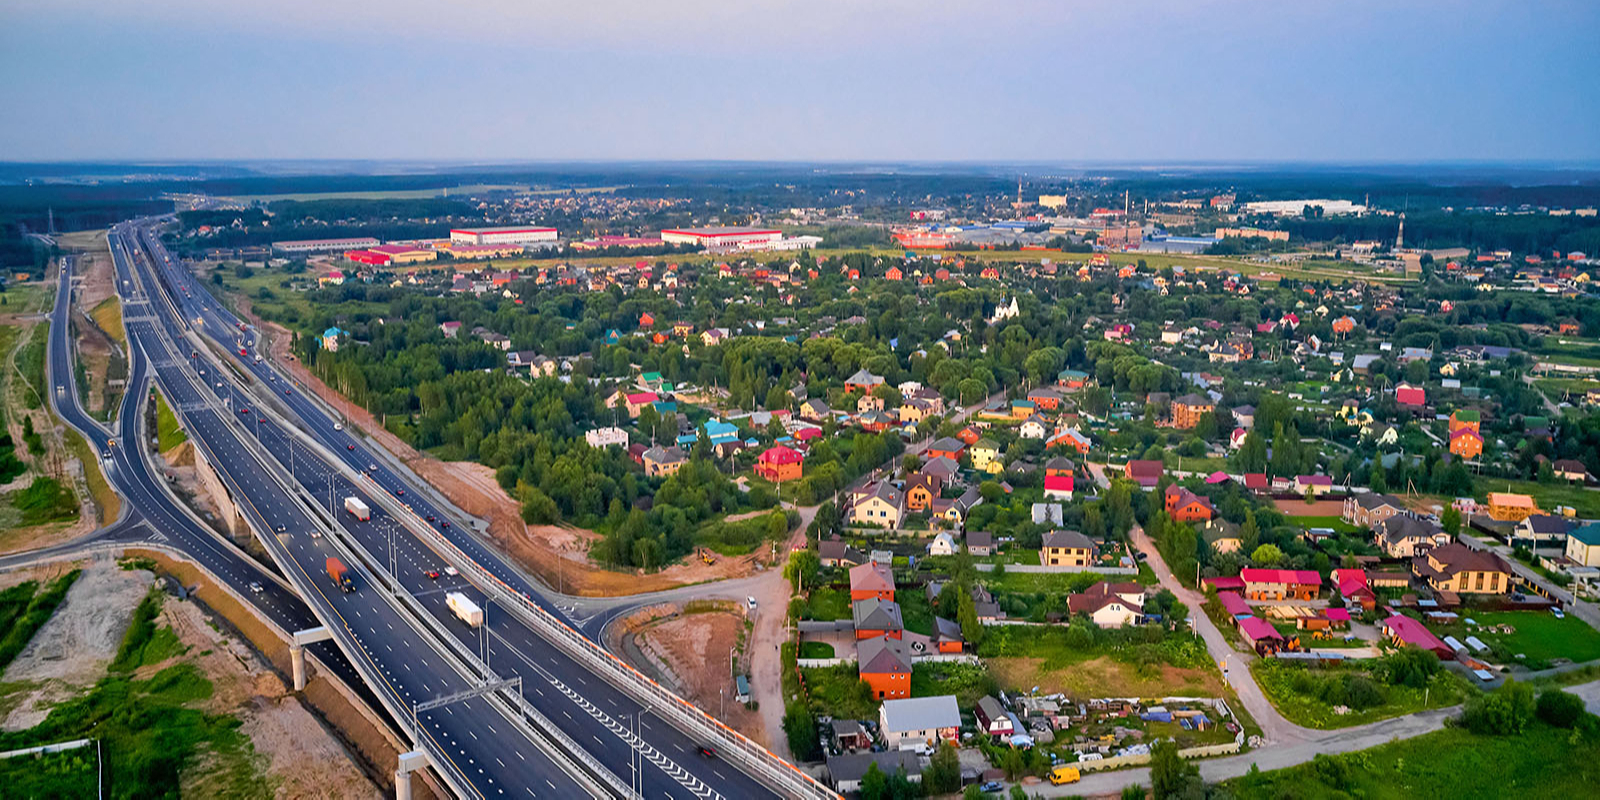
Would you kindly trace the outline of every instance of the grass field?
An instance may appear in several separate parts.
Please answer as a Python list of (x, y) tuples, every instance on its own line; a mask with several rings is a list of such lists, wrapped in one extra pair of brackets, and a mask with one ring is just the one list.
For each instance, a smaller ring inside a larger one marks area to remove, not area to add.
[[(1556, 658), (1568, 658), (1577, 663), (1600, 659), (1600, 633), (1572, 614), (1560, 619), (1547, 612), (1523, 611), (1499, 612), (1479, 612), (1463, 611), (1461, 617), (1449, 625), (1429, 626), (1440, 637), (1451, 635), (1464, 642), (1466, 636), (1475, 636), (1490, 647), (1496, 661), (1521, 664), (1537, 669)], [(1504, 634), (1488, 631), (1488, 626), (1510, 626), (1514, 633)], [(1471, 618), (1477, 625), (1469, 626), (1463, 621)]]
[(1334, 516), (1292, 516), (1292, 521), (1307, 529), (1314, 528), (1331, 528), (1337, 533), (1354, 533), (1360, 531), (1360, 528), (1345, 522), (1340, 517)]
[(175, 416), (163, 395), (158, 392), (155, 396), (158, 440), (158, 448), (162, 453), (185, 442), (188, 438), (186, 434), (181, 428)]
[(1339, 679), (1347, 674), (1364, 674), (1358, 669), (1317, 669), (1271, 659), (1257, 659), (1250, 664), (1251, 672), (1276, 709), (1292, 722), (1307, 727), (1325, 730), (1342, 728), (1413, 713), (1431, 708), (1447, 707), (1463, 701), (1472, 691), (1458, 675), (1442, 669), (1433, 678), (1427, 690), (1398, 686), (1380, 685), (1384, 701), (1373, 706), (1341, 715), (1335, 713), (1333, 704), (1308, 691), (1312, 685)]
[(982, 666), (969, 664), (941, 663), (917, 664), (913, 669), (910, 689), (912, 698), (954, 694), (957, 698), (958, 705), (963, 708), (973, 708), (983, 696), (998, 692), (998, 685), (988, 674)]
[(1600, 784), (1600, 734), (1560, 730), (1535, 721), (1522, 735), (1506, 737), (1479, 736), (1460, 729), (1449, 729), (1348, 754), (1319, 757), (1317, 761), (1285, 769), (1258, 773), (1227, 781), (1223, 788), (1241, 800), (1274, 800), (1291, 797), (1301, 800), (1330, 800), (1357, 797), (1373, 800), (1411, 800), (1416, 797), (1461, 800), (1498, 800), (1502, 798), (1576, 798), (1594, 795), (1594, 788)]
[(831, 667), (803, 669), (802, 673), (812, 713), (822, 715), (829, 715), (842, 719), (876, 719), (878, 703), (860, 679), (857, 664), (849, 663)]
[(122, 346), (126, 347), (127, 343), (125, 330), (122, 321), (122, 313), (119, 297), (113, 296), (105, 299), (98, 304), (90, 311), (90, 315), (103, 331)]
[(1544, 484), (1532, 481), (1511, 480), (1502, 478), (1484, 478), (1476, 482), (1479, 497), (1484, 497), (1488, 491), (1528, 494), (1533, 497), (1542, 509), (1549, 511), (1559, 504), (1574, 507), (1578, 516), (1590, 519), (1600, 517), (1600, 492), (1590, 491), (1580, 486), (1567, 485), (1563, 482)]
[(809, 598), (802, 608), (800, 618), (811, 620), (834, 620), (851, 618), (851, 604), (848, 589), (829, 587), (820, 587), (811, 591)]
[(800, 642), (799, 658), (806, 659), (823, 659), (834, 658), (836, 654), (832, 645), (825, 642), (811, 641)]

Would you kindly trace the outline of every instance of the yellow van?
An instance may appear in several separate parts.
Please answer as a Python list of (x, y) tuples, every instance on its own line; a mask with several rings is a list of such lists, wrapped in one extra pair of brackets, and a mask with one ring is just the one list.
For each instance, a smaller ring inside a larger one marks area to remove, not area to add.
[(1078, 768), (1067, 765), (1064, 765), (1055, 767), (1049, 774), (1049, 780), (1052, 785), (1060, 785), (1074, 783), (1080, 780), (1080, 772)]

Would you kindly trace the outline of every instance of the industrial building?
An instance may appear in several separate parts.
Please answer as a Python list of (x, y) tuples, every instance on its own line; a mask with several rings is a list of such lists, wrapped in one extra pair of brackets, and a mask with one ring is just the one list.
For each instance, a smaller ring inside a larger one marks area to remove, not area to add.
[(780, 230), (749, 227), (705, 227), (685, 229), (668, 229), (661, 232), (661, 239), (668, 244), (695, 244), (710, 249), (731, 249), (751, 243), (773, 242), (783, 237)]
[(439, 250), (450, 255), (459, 260), (473, 260), (491, 258), (505, 258), (523, 255), (524, 250), (522, 245), (509, 244), (505, 245), (484, 245), (462, 244), (454, 242), (448, 242), (439, 244)]
[(361, 250), (353, 250), (345, 252), (345, 258), (354, 262), (372, 265), (401, 265), (437, 259), (437, 251), (416, 246), (391, 244), (372, 247)]
[(273, 251), (292, 253), (330, 252), (368, 248), (380, 244), (378, 239), (367, 237), (354, 238), (280, 241), (272, 244)]
[(505, 227), (492, 227), (451, 229), (451, 242), (470, 245), (494, 245), (527, 244), (542, 242), (555, 242), (559, 236), (556, 228), (543, 227), (509, 226)]
[(1298, 216), (1302, 214), (1306, 206), (1321, 207), (1323, 216), (1334, 216), (1350, 214), (1364, 214), (1367, 210), (1366, 206), (1343, 200), (1317, 199), (1248, 202), (1244, 205), (1247, 214), (1261, 214)]
[(660, 237), (633, 237), (608, 235), (592, 239), (572, 243), (573, 250), (588, 251), (612, 247), (630, 248), (651, 247), (658, 247), (666, 244)]

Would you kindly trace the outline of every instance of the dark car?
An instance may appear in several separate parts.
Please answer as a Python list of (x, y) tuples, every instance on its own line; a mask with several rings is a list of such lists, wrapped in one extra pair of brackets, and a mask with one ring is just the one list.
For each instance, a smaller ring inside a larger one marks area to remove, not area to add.
[(431, 523), (436, 521), (435, 515), (427, 515), (426, 520)]
[(700, 755), (709, 758), (715, 758), (717, 755), (717, 751), (713, 747), (705, 745), (701, 745), (697, 748)]
[(1002, 784), (998, 781), (989, 781), (982, 784), (979, 788), (981, 792), (988, 793), (998, 793), (1002, 791)]
[(441, 528), (446, 528), (446, 529), (450, 527), (450, 523), (446, 520), (440, 522)]

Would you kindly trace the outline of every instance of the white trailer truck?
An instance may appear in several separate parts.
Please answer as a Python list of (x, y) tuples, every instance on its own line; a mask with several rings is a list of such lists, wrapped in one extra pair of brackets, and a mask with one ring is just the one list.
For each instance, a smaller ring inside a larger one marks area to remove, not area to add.
[(371, 517), (371, 513), (370, 509), (361, 499), (352, 496), (344, 499), (344, 508), (357, 519), (363, 521), (369, 521)]
[(464, 594), (457, 592), (451, 592), (446, 595), (447, 605), (457, 617), (472, 627), (478, 627), (483, 624), (484, 616), (482, 609)]

